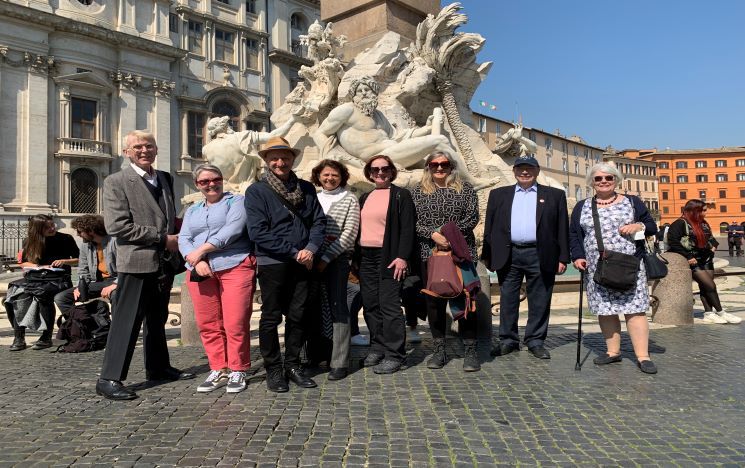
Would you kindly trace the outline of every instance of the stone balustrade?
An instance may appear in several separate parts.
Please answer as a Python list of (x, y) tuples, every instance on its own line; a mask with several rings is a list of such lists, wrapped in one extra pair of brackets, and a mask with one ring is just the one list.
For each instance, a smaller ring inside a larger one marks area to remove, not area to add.
[(59, 154), (78, 156), (95, 157), (104, 157), (111, 158), (111, 146), (109, 142), (78, 138), (58, 138), (59, 145), (58, 150)]

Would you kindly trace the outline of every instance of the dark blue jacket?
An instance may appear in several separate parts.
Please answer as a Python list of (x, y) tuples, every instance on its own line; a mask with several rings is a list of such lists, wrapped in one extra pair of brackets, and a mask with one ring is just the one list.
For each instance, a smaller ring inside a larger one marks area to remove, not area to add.
[[(588, 198), (577, 203), (572, 212), (570, 222), (569, 237), (570, 251), (572, 260), (582, 259), (586, 259), (584, 244), (585, 233), (580, 223), (581, 213), (585, 202), (591, 203), (591, 199)], [(657, 224), (651, 216), (648, 210), (640, 198), (633, 195), (625, 195), (632, 203), (634, 210), (634, 222), (642, 222), (645, 226), (645, 237), (655, 234), (658, 230)], [(645, 246), (645, 241), (637, 241), (635, 256), (642, 259)]]
[(291, 212), (281, 201), (278, 194), (266, 183), (258, 182), (251, 185), (246, 189), (244, 202), (247, 215), (246, 224), (249, 237), (255, 245), (255, 254), (259, 265), (294, 262), (297, 254), (300, 250), (307, 249), (315, 254), (324, 241), (326, 222), (326, 218), (317, 197), (315, 187), (309, 182), (299, 179), (298, 182), (305, 196), (305, 202), (296, 208), (301, 217), (309, 221), (310, 229), (306, 228), (304, 221)]

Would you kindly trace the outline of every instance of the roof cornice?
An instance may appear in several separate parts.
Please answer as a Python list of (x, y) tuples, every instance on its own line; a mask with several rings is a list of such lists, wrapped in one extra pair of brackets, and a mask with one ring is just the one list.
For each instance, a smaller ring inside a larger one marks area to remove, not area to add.
[(52, 28), (56, 31), (66, 32), (83, 35), (107, 43), (148, 52), (174, 59), (183, 59), (187, 52), (175, 47), (125, 33), (55, 15), (50, 13), (4, 1), (0, 1), (0, 17), (11, 18), (27, 23), (33, 23), (48, 28)]

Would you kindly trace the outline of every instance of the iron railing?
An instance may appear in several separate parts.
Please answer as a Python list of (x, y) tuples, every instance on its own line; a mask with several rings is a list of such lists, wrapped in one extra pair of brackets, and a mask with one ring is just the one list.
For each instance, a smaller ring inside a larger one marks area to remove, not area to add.
[(0, 258), (3, 264), (9, 262), (16, 263), (17, 255), (21, 248), (23, 239), (26, 237), (28, 223), (19, 219), (12, 220), (0, 219)]

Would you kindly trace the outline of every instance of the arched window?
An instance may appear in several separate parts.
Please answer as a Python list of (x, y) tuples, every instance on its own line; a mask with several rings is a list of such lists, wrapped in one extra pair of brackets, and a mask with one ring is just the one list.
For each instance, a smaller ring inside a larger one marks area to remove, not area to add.
[(212, 111), (213, 116), (230, 116), (230, 125), (235, 132), (240, 130), (239, 122), (240, 118), (240, 114), (237, 108), (231, 103), (227, 101), (224, 100), (216, 102), (213, 106)]
[(86, 168), (78, 168), (72, 172), (71, 176), (70, 205), (70, 211), (73, 213), (97, 213), (97, 201), (98, 179), (96, 173), (90, 169)]
[(306, 31), (305, 21), (303, 17), (299, 14), (295, 13), (296, 14), (291, 15), (290, 22), (291, 29), (294, 30), (304, 32)]

